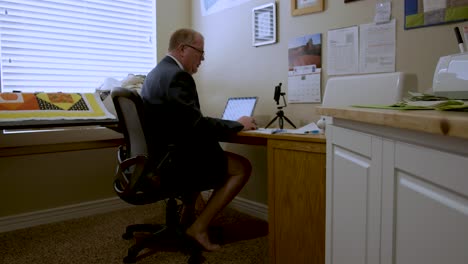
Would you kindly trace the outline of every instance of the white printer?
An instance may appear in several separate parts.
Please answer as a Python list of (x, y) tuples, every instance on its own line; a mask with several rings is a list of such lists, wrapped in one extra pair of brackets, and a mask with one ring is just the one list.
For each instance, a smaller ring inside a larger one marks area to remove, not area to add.
[(436, 68), (434, 73), (433, 82), (433, 91), (434, 95), (447, 97), (451, 99), (459, 99), (468, 100), (468, 52), (441, 57), (439, 60)]

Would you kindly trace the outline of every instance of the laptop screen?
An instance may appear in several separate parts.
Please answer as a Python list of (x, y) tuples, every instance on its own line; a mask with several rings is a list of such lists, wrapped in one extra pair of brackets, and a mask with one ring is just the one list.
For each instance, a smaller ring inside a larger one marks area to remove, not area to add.
[(233, 97), (228, 99), (222, 116), (222, 119), (235, 121), (239, 119), (240, 117), (245, 116), (252, 116), (257, 102), (258, 97)]

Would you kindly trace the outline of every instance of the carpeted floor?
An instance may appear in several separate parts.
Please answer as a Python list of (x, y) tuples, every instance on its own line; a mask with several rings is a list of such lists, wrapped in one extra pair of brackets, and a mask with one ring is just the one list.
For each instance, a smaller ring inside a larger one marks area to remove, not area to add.
[[(0, 264), (104, 264), (123, 263), (123, 258), (126, 254), (133, 241), (125, 241), (121, 236), (127, 225), (135, 223), (164, 223), (164, 202), (159, 202), (154, 204), (130, 208), (99, 215), (2, 233), (0, 233)], [(227, 207), (214, 221), (214, 225), (221, 227), (223, 241), (222, 248), (215, 252), (203, 252), (204, 263), (268, 263), (268, 224), (264, 221), (238, 212)], [(189, 256), (169, 248), (155, 248), (143, 252), (137, 260), (137, 264), (154, 263), (187, 263)]]

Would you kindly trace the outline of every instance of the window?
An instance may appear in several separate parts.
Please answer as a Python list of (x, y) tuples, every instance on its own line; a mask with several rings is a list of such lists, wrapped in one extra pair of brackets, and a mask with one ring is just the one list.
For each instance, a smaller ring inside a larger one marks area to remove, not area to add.
[(93, 92), (108, 78), (123, 79), (129, 74), (146, 74), (156, 65), (156, 13), (155, 0), (0, 0), (0, 48), (1, 56), (0, 73), (1, 92), (18, 90), (24, 92), (42, 91), (47, 92)]

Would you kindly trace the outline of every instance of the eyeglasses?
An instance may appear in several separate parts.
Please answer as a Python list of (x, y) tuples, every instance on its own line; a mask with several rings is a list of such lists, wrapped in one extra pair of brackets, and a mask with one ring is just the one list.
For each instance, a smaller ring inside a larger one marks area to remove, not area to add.
[(191, 45), (187, 44), (184, 45), (190, 47), (193, 49), (197, 51), (202, 55), (200, 56), (204, 58), (204, 55), (205, 51), (197, 48)]

